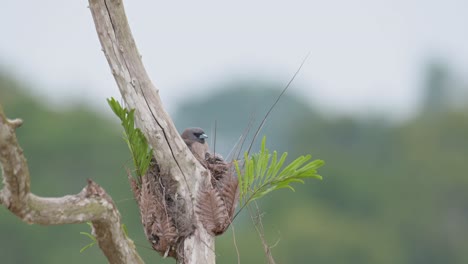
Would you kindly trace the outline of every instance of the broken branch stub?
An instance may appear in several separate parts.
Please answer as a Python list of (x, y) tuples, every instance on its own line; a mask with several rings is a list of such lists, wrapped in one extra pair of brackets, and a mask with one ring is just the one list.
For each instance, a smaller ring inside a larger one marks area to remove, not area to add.
[(96, 239), (100, 248), (111, 263), (123, 264), (128, 263), (143, 263), (135, 248), (134, 244), (124, 233), (121, 227), (120, 215), (112, 200), (100, 186), (90, 180), (85, 188), (79, 194), (53, 198), (35, 196), (30, 191), (30, 176), (28, 166), (22, 150), (16, 138), (15, 129), (22, 123), (19, 119), (7, 120), (0, 105), (0, 161), (3, 179), (3, 187), (0, 191), (0, 203), (23, 221), (30, 224), (53, 225), (92, 222)]

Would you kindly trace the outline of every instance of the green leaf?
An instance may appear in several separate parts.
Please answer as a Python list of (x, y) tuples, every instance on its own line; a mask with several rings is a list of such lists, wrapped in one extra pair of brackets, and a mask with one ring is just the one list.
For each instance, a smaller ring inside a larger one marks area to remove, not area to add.
[(128, 238), (128, 232), (127, 228), (125, 224), (121, 224), (121, 227), (126, 238), (127, 236)]
[[(238, 185), (242, 191), (243, 192), (242, 188), (243, 184), (243, 179), (239, 165), (238, 160), (234, 160), (233, 162), (234, 162), (236, 172), (238, 176), (238, 183), (239, 181)], [(241, 195), (239, 195), (240, 202), (242, 205), (242, 200), (243, 196)]]
[(295, 191), (291, 184), (294, 183), (304, 183), (303, 179), (308, 178), (322, 179), (322, 176), (317, 174), (317, 169), (325, 164), (322, 160), (311, 160), (311, 155), (300, 156), (287, 165), (283, 168), (285, 162), (288, 155), (286, 152), (282, 154), (278, 162), (278, 154), (274, 150), (272, 155), (266, 147), (266, 137), (263, 137), (260, 151), (249, 156), (247, 152), (244, 153), (244, 166), (242, 171), (237, 160), (234, 161), (235, 169), (237, 173), (238, 177), (240, 194), (239, 197), (241, 209), (254, 200), (261, 198), (275, 190), (287, 188), (293, 191)]
[(275, 151), (274, 150), (270, 165), (267, 172), (266, 180), (270, 179), (273, 175), (274, 170), (276, 166), (277, 160), (277, 152)]
[[(80, 249), (80, 253), (84, 252), (87, 249), (93, 246), (97, 241), (94, 235), (91, 234), (87, 232), (80, 232), (80, 234), (85, 236), (89, 238), (92, 242), (86, 245), (82, 248)], [(92, 228), (92, 224), (89, 222), (86, 223)]]
[(136, 169), (137, 174), (135, 178), (139, 182), (139, 178), (145, 174), (149, 167), (150, 162), (152, 157), (152, 150), (149, 146), (146, 138), (141, 130), (135, 127), (135, 109), (128, 110), (127, 108), (123, 108), (113, 97), (107, 100), (107, 101), (112, 110), (121, 121), (122, 126), (124, 129), (124, 141), (126, 142), (131, 153), (133, 162)]
[(85, 232), (80, 232), (81, 235), (84, 235), (91, 239), (91, 240), (96, 241), (96, 239), (92, 234)]
[(93, 242), (89, 244), (80, 249), (80, 253), (84, 252), (85, 250), (93, 246), (94, 246), (95, 242)]

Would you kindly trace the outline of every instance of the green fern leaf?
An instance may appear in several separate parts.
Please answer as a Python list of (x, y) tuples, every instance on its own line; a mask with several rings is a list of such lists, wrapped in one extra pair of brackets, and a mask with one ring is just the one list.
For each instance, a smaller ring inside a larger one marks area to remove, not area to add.
[(291, 184), (294, 183), (304, 183), (303, 179), (308, 178), (322, 179), (322, 176), (317, 174), (317, 169), (325, 164), (322, 160), (315, 160), (311, 161), (311, 155), (300, 156), (283, 168), (285, 162), (288, 154), (283, 152), (278, 162), (278, 154), (274, 150), (272, 155), (266, 147), (266, 137), (263, 137), (260, 150), (259, 152), (249, 156), (247, 152), (244, 155), (244, 166), (242, 172), (238, 161), (234, 161), (235, 169), (238, 175), (240, 193), (239, 197), (241, 206), (241, 210), (249, 203), (264, 196), (273, 191), (286, 188), (295, 191)]
[(114, 98), (107, 99), (107, 101), (113, 111), (121, 121), (122, 126), (124, 129), (124, 141), (126, 142), (131, 153), (133, 162), (137, 173), (136, 178), (139, 183), (139, 178), (145, 174), (149, 167), (150, 162), (152, 157), (152, 150), (149, 146), (146, 138), (143, 133), (139, 129), (135, 127), (135, 109), (128, 110), (127, 108), (123, 108)]

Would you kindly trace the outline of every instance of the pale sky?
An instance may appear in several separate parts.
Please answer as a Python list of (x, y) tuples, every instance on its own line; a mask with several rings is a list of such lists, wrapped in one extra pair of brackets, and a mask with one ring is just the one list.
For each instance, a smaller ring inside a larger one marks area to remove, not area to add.
[[(442, 58), (461, 76), (468, 76), (468, 0), (412, 1), (408, 0), (316, 1), (307, 0), (171, 1), (125, 0), (125, 4), (129, 21), (147, 69), (157, 87), (167, 108), (173, 110), (188, 96), (201, 96), (220, 81), (252, 78), (275, 80), (280, 84), (286, 84), (304, 57), (310, 50), (311, 56), (291, 88), (292, 92), (300, 93), (312, 104), (334, 113), (390, 113), (402, 117), (414, 110), (422, 80), (423, 66), (433, 57)], [(28, 84), (34, 84), (34, 89), (45, 98), (51, 98), (55, 101), (82, 100), (90, 101), (93, 105), (105, 106), (105, 98), (119, 94), (98, 41), (91, 15), (86, 1), (41, 0), (17, 1), (2, 1), (0, 12), (0, 67)]]

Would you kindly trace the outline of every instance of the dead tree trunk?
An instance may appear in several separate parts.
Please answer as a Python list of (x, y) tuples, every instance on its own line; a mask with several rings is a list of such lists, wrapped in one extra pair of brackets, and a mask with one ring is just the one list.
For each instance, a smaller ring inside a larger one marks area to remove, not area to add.
[(178, 198), (183, 200), (183, 210), (194, 226), (193, 233), (183, 239), (181, 256), (177, 258), (179, 263), (203, 263), (210, 264), (215, 263), (214, 236), (209, 234), (201, 222), (195, 211), (200, 191), (210, 185), (210, 172), (201, 165), (194, 157), (179, 135), (169, 115), (165, 112), (158, 94), (158, 90), (153, 85), (144, 67), (127, 21), (122, 1), (118, 0), (89, 0), (90, 7), (100, 42), (103, 50), (126, 106), (131, 109), (135, 109), (135, 124), (143, 132), (152, 148), (155, 160), (158, 166), (159, 172), (162, 177), (169, 177), (176, 182), (176, 194)]
[[(171, 244), (167, 252), (176, 252), (177, 263), (215, 263), (214, 235), (222, 234), (230, 224), (236, 206), (237, 194), (237, 179), (233, 177), (224, 177), (228, 168), (228, 164), (214, 156), (210, 159), (213, 163), (208, 170), (194, 157), (179, 135), (172, 121), (163, 108), (157, 90), (151, 82), (142, 63), (127, 22), (122, 2), (117, 0), (89, 0), (90, 7), (103, 50), (127, 107), (135, 110), (135, 124), (144, 134), (153, 149), (154, 165), (153, 170), (162, 181), (170, 182), (173, 193), (171, 198), (190, 225), (189, 232), (179, 232), (177, 244)], [(94, 235), (101, 249), (111, 263), (144, 263), (136, 252), (133, 242), (126, 236), (121, 227), (120, 215), (112, 200), (101, 187), (90, 181), (80, 194), (54, 198), (44, 198), (33, 195), (30, 191), (30, 176), (26, 160), (16, 138), (15, 129), (21, 125), (21, 120), (8, 120), (0, 106), (0, 158), (4, 185), (0, 192), (0, 203), (25, 222), (47, 225), (92, 222)], [(151, 182), (151, 178), (146, 178), (146, 186), (133, 187), (135, 193), (152, 193), (147, 189), (155, 186), (155, 181)]]

